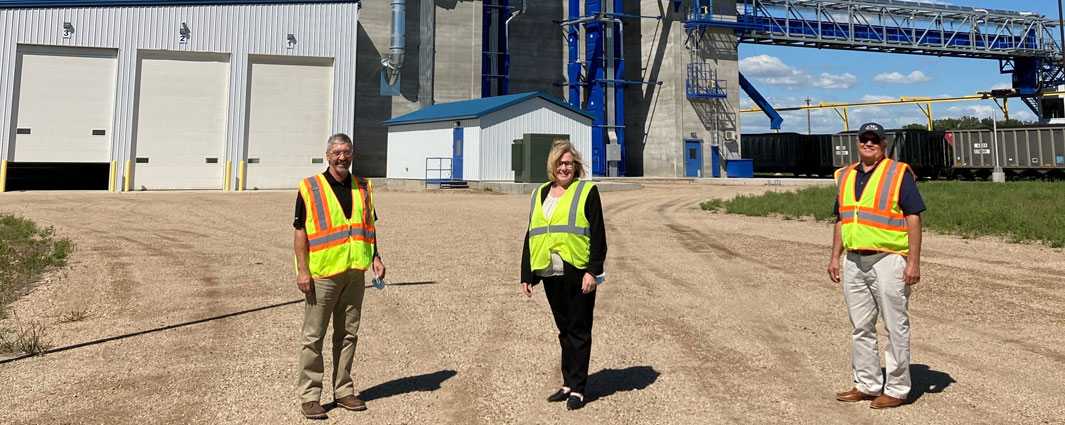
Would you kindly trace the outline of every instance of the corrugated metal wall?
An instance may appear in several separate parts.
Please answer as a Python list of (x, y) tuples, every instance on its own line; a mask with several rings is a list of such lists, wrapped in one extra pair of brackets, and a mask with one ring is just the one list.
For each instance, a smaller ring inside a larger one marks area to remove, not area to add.
[[(506, 181), (513, 181), (514, 173), (511, 168), (511, 145), (513, 140), (521, 138), (526, 133), (570, 134), (570, 140), (581, 154), (585, 163), (590, 167), (592, 157), (591, 148), (591, 119), (576, 113), (545, 100), (537, 98), (496, 112), (481, 118), (482, 127), (479, 148), (481, 181), (501, 180)], [(590, 168), (585, 172), (591, 176)]]
[[(137, 55), (139, 50), (230, 53), (230, 99), (227, 129), (227, 158), (235, 163), (243, 159), (246, 146), (246, 128), (249, 55), (334, 58), (333, 131), (351, 133), (354, 126), (355, 71), (358, 4), (352, 1), (338, 3), (132, 7), (4, 9), (0, 9), (0, 159), (11, 159), (11, 142), (13, 138), (13, 102), (16, 76), (15, 61), (18, 45), (110, 48), (118, 51), (118, 67), (112, 159), (121, 162), (131, 159)], [(179, 43), (179, 30), (183, 21), (189, 27), (190, 36), (185, 44)], [(68, 38), (62, 38), (64, 22), (70, 22), (75, 32)], [(287, 34), (293, 34), (297, 43), (291, 48), (287, 47)]]
[[(455, 121), (443, 121), (439, 122), (389, 126), (387, 155), (388, 155), (386, 174), (387, 178), (410, 179), (424, 179), (426, 175), (426, 157), (442, 157), (451, 158), (453, 154), (452, 144)], [(479, 120), (463, 120), (459, 123), (464, 129), (464, 180), (480, 180), (471, 165), (476, 148), (470, 144), (479, 130)], [(431, 174), (430, 178), (437, 177)]]

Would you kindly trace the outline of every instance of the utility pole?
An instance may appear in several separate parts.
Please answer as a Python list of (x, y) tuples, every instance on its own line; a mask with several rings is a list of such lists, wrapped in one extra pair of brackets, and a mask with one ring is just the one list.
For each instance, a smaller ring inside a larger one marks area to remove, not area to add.
[[(812, 134), (811, 119), (811, 110), (808, 108), (807, 110), (808, 126), (808, 135)], [(805, 98), (806, 104), (809, 108), (810, 105), (811, 99), (808, 97)], [(1059, 0), (1059, 5), (1060, 3), (1061, 0)]]

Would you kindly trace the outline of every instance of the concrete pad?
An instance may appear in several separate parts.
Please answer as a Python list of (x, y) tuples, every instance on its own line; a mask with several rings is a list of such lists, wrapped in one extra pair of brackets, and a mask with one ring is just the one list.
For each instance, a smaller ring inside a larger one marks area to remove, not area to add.
[(698, 183), (704, 184), (728, 186), (831, 186), (835, 184), (834, 179), (790, 178), (698, 178), (693, 180)]
[[(468, 181), (469, 190), (484, 191), (507, 194), (529, 194), (539, 187), (539, 183), (500, 182), (498, 181), (486, 182)], [(424, 180), (406, 179), (372, 178), (375, 190), (382, 188), (389, 190), (411, 192), (430, 190), (439, 190), (437, 185), (426, 185)], [(639, 183), (633, 182), (605, 181), (594, 181), (601, 192), (610, 192), (638, 190), (643, 187)]]

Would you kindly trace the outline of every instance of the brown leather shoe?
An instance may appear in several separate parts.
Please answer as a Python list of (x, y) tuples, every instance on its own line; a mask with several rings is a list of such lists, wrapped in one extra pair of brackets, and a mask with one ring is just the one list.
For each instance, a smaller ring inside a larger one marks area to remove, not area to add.
[(851, 388), (853, 389), (847, 391), (836, 394), (836, 400), (844, 402), (855, 402), (875, 399), (878, 396), (866, 394), (862, 392), (856, 388)]
[(348, 410), (355, 411), (362, 411), (367, 410), (367, 406), (362, 400), (357, 397), (353, 395), (349, 395), (344, 397), (334, 400), (337, 405)]
[(324, 409), (318, 401), (309, 401), (301, 404), (301, 412), (305, 418), (310, 419), (326, 419), (327, 417), (326, 411)]
[(905, 399), (896, 398), (885, 394), (878, 397), (872, 402), (870, 407), (874, 409), (879, 409), (892, 408), (897, 407), (905, 403)]

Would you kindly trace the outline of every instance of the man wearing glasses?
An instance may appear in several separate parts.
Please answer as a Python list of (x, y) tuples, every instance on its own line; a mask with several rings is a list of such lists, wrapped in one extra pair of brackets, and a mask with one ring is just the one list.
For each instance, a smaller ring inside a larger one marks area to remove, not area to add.
[(300, 181), (293, 225), (295, 229), (294, 243), (298, 289), (306, 295), (299, 361), (300, 367), (298, 386), (302, 414), (309, 419), (324, 419), (327, 415), (320, 402), (324, 369), (322, 350), (324, 337), (331, 318), (334, 328), (332, 342), (333, 398), (337, 406), (353, 411), (366, 410), (366, 404), (356, 396), (351, 375), (365, 285), (365, 271), (372, 267), (374, 275), (383, 279), (386, 269), (377, 252), (374, 207), (371, 182), (349, 173), (353, 158), (353, 143), (347, 135), (340, 133), (328, 137), (326, 153), (329, 166), (325, 172)]
[[(845, 402), (872, 400), (871, 407), (876, 409), (897, 407), (905, 403), (911, 388), (909, 369), (909, 328), (908, 303), (912, 286), (920, 281), (921, 213), (926, 209), (908, 165), (885, 157), (886, 133), (879, 123), (866, 123), (861, 126), (857, 136), (860, 162), (840, 168), (835, 174), (838, 194), (834, 211), (837, 217), (834, 229), (832, 254), (827, 271), (831, 280), (838, 284), (841, 280), (852, 326), (852, 365), (855, 385), (852, 389), (836, 395), (837, 400)], [(882, 375), (877, 345), (876, 320), (882, 314), (890, 342), (886, 348), (886, 378)]]

